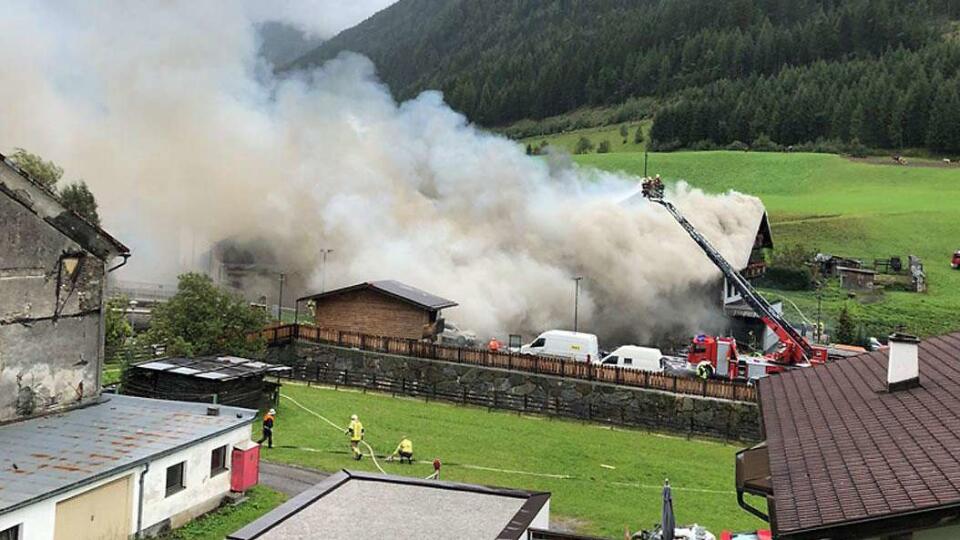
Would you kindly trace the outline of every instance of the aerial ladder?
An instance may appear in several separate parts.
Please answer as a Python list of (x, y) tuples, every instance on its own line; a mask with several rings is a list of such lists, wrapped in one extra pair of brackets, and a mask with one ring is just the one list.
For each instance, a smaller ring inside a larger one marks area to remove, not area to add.
[[(642, 193), (645, 198), (664, 207), (674, 218), (721, 272), (729, 283), (762, 320), (779, 338), (781, 345), (779, 349), (766, 357), (775, 365), (786, 367), (796, 367), (825, 362), (827, 358), (826, 348), (810, 344), (783, 316), (775, 311), (772, 307), (752, 286), (719, 252), (679, 211), (673, 204), (664, 199), (664, 184), (657, 178), (643, 180)], [(729, 360), (736, 361), (735, 343)], [(720, 363), (723, 358), (710, 359)], [(766, 371), (781, 371), (781, 368)], [(694, 358), (693, 365), (699, 363)], [(696, 350), (697, 338), (694, 342)], [(705, 341), (701, 336), (700, 341)]]

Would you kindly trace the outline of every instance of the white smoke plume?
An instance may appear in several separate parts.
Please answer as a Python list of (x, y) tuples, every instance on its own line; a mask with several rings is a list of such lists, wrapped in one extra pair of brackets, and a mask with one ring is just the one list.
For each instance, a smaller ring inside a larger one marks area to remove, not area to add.
[[(520, 145), (472, 126), (432, 91), (398, 105), (363, 56), (345, 54), (313, 72), (277, 81), (257, 58), (256, 17), (228, 2), (7, 3), (0, 31), (0, 152), (22, 146), (57, 161), (71, 178), (84, 178), (99, 199), (104, 227), (132, 247), (134, 255), (124, 277), (170, 280), (179, 270), (184, 236), (212, 240), (230, 237), (268, 239), (286, 269), (305, 273), (318, 286), (319, 248), (333, 248), (326, 274), (328, 288), (374, 279), (396, 279), (460, 302), (447, 316), (486, 335), (525, 334), (572, 325), (574, 275), (584, 276), (580, 305), (581, 329), (621, 340), (649, 341), (669, 330), (689, 332), (711, 328), (720, 289), (707, 287), (719, 274), (664, 209), (646, 203), (624, 204), (639, 179), (556, 164), (526, 156)], [(762, 211), (758, 199), (734, 193), (714, 197), (680, 184), (668, 194), (733, 263), (745, 263)]]

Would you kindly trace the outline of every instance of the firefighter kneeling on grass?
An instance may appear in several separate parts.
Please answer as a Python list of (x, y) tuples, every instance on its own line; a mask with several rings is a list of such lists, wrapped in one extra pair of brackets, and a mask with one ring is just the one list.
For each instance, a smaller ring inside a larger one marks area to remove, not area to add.
[(359, 447), (364, 435), (364, 429), (356, 414), (351, 416), (351, 421), (345, 433), (350, 437), (350, 443), (354, 458), (356, 460), (362, 459), (362, 453)]
[(393, 454), (390, 457), (391, 461), (394, 457), (399, 456), (400, 464), (406, 459), (410, 465), (412, 464), (413, 452), (413, 445), (411, 440), (404, 435)]

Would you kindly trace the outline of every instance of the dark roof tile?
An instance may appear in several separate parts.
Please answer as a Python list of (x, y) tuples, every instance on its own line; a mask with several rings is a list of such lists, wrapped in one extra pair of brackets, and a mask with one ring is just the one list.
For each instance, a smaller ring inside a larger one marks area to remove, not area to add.
[(922, 341), (919, 354), (921, 387), (890, 393), (885, 390), (887, 352), (873, 352), (815, 368), (792, 371), (764, 378), (760, 384), (760, 398), (766, 435), (774, 499), (777, 533), (783, 534), (950, 505), (960, 505), (960, 333)]

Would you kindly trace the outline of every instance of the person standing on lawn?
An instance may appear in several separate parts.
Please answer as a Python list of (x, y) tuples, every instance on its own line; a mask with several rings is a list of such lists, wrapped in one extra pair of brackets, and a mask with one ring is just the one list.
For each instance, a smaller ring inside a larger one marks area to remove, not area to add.
[(351, 448), (353, 453), (354, 459), (359, 461), (363, 455), (359, 447), (364, 435), (364, 429), (356, 414), (351, 416), (351, 421), (345, 433), (350, 437)]
[(274, 425), (276, 410), (271, 408), (263, 418), (262, 425), (262, 435), (258, 443), (262, 445), (265, 440), (268, 442), (268, 448), (272, 448), (272, 433)]

